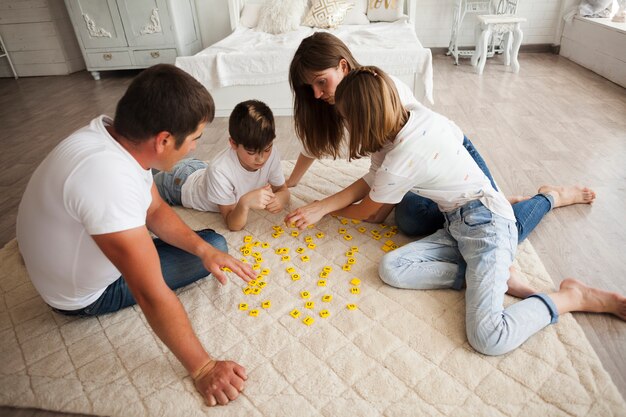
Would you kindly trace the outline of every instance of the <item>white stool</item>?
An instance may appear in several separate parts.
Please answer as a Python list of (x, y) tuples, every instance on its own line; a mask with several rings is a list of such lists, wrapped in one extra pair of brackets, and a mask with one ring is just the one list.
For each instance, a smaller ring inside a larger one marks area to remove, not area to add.
[(1, 36), (0, 37), (0, 58), (5, 57), (7, 58), (10, 67), (15, 79), (19, 78), (18, 77), (18, 76), (12, 62)]
[(504, 49), (504, 53), (505, 65), (511, 65), (516, 74), (519, 70), (518, 53), (523, 38), (523, 34), (519, 24), (526, 21), (526, 18), (517, 17), (510, 15), (479, 15), (475, 32), (476, 44), (476, 48), (471, 59), (472, 66), (477, 66), (476, 71), (478, 74), (482, 74), (484, 69), (490, 37), (494, 34), (506, 34), (506, 45)]

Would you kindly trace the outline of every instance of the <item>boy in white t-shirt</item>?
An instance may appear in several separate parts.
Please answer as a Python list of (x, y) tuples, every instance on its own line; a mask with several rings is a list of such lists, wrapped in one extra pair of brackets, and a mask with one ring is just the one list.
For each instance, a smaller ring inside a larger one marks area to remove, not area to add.
[(180, 162), (169, 172), (160, 172), (154, 176), (154, 180), (160, 194), (170, 205), (180, 205), (202, 211), (220, 212), (230, 230), (240, 230), (245, 226), (250, 209), (265, 209), (272, 213), (279, 213), (289, 201), (290, 196), (280, 164), (280, 155), (273, 145), (275, 130), (273, 115), (269, 107), (261, 101), (249, 100), (236, 105), (229, 118), (229, 147), (217, 155), (209, 164), (195, 159), (187, 159)]

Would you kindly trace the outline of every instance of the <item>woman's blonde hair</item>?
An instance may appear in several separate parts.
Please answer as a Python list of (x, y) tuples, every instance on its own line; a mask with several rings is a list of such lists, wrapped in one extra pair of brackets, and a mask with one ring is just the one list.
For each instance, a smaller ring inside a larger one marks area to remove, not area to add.
[(339, 154), (341, 144), (344, 134), (342, 123), (334, 105), (329, 104), (322, 100), (315, 98), (313, 90), (309, 82), (313, 74), (338, 66), (341, 60), (345, 59), (349, 69), (361, 67), (346, 45), (338, 38), (330, 33), (322, 32), (317, 32), (302, 40), (291, 62), (289, 72), (289, 82), (294, 95), (294, 118), (296, 135), (300, 138), (307, 153), (318, 158), (328, 155), (336, 158)]
[(335, 104), (350, 134), (349, 151), (349, 159), (357, 159), (381, 150), (386, 143), (393, 141), (408, 119), (408, 113), (401, 101), (393, 80), (383, 71), (379, 68), (374, 66), (365, 66), (353, 70), (340, 82), (335, 93)]

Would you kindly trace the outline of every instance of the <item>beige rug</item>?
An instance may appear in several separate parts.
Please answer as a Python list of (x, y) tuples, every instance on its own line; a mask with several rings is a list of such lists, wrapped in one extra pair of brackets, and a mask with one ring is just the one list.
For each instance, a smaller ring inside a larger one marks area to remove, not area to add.
[[(467, 343), (464, 330), (464, 301), (462, 292), (397, 290), (382, 284), (376, 273), (384, 242), (390, 240), (399, 245), (408, 241), (399, 235), (383, 236), (391, 229), (369, 224), (341, 224), (339, 219), (328, 218), (294, 238), (286, 226), (284, 234), (274, 239), (272, 226), (280, 225), (282, 216), (254, 213), (245, 231), (226, 234), (232, 253), (239, 257), (245, 235), (270, 244), (270, 248), (253, 247), (263, 259), (262, 267), (271, 270), (259, 295), (244, 295), (242, 281), (233, 277), (227, 287), (207, 278), (178, 293), (201, 340), (212, 355), (237, 361), (246, 367), (249, 377), (244, 395), (227, 407), (205, 408), (184, 369), (157, 339), (137, 307), (99, 318), (74, 319), (55, 314), (41, 301), (29, 281), (14, 240), (0, 251), (0, 404), (111, 416), (380, 416), (626, 416), (626, 405), (573, 317), (567, 314), (557, 324), (541, 331), (513, 353), (499, 357), (488, 357), (475, 353)], [(367, 170), (367, 161), (347, 162), (316, 162), (299, 187), (293, 189), (292, 207), (325, 196), (352, 182)], [(526, 277), (536, 286), (548, 291), (553, 285), (530, 243), (522, 244), (516, 261)], [(180, 210), (193, 228), (211, 227), (225, 233), (218, 215)], [(360, 248), (350, 271), (342, 270), (350, 246)], [(326, 287), (316, 285), (323, 266), (332, 266)], [(304, 237), (311, 235), (316, 247), (299, 254), (294, 250), (305, 246)], [(309, 290), (315, 308), (306, 310), (300, 292)], [(290, 261), (282, 261), (275, 249), (289, 247)], [(360, 294), (350, 293), (354, 277), (360, 278)], [(302, 278), (295, 282), (285, 270), (291, 265)], [(353, 238), (349, 242), (338, 231), (341, 227)], [(296, 320), (288, 314), (296, 308), (302, 313)], [(308, 315), (315, 320), (309, 327), (302, 322)], [(330, 303), (321, 302), (322, 295), (333, 295)], [(248, 311), (238, 310), (238, 303), (248, 303)], [(323, 308), (331, 314), (326, 319), (318, 315)], [(373, 229), (380, 231), (381, 240), (373, 239)], [(249, 316), (250, 309), (259, 309), (258, 317)], [(271, 301), (270, 309), (260, 307), (263, 301)], [(346, 304), (357, 304), (357, 310), (347, 310)], [(301, 255), (309, 255), (310, 262), (302, 262)], [(287, 173), (294, 164), (285, 161)]]

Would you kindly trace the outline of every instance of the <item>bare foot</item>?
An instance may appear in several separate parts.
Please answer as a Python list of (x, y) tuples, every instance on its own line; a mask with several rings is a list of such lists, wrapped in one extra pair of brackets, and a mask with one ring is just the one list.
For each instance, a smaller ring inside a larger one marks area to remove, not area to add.
[(569, 293), (569, 295), (578, 301), (578, 305), (570, 311), (577, 311), (601, 313), (608, 313), (612, 314), (626, 321), (626, 297), (617, 293), (602, 290), (588, 286), (578, 280), (571, 278), (567, 278), (560, 283), (560, 292)]
[(554, 208), (577, 204), (590, 204), (596, 199), (596, 193), (591, 189), (587, 187), (575, 186), (558, 186), (544, 185), (539, 188), (538, 193), (553, 195), (554, 201)]
[(509, 269), (510, 273), (510, 277), (507, 283), (508, 287), (507, 294), (518, 298), (524, 299), (537, 292), (520, 278), (517, 271), (512, 265)]
[(526, 196), (517, 195), (513, 196), (508, 196), (507, 199), (511, 205), (527, 200), (531, 198), (530, 196)]

